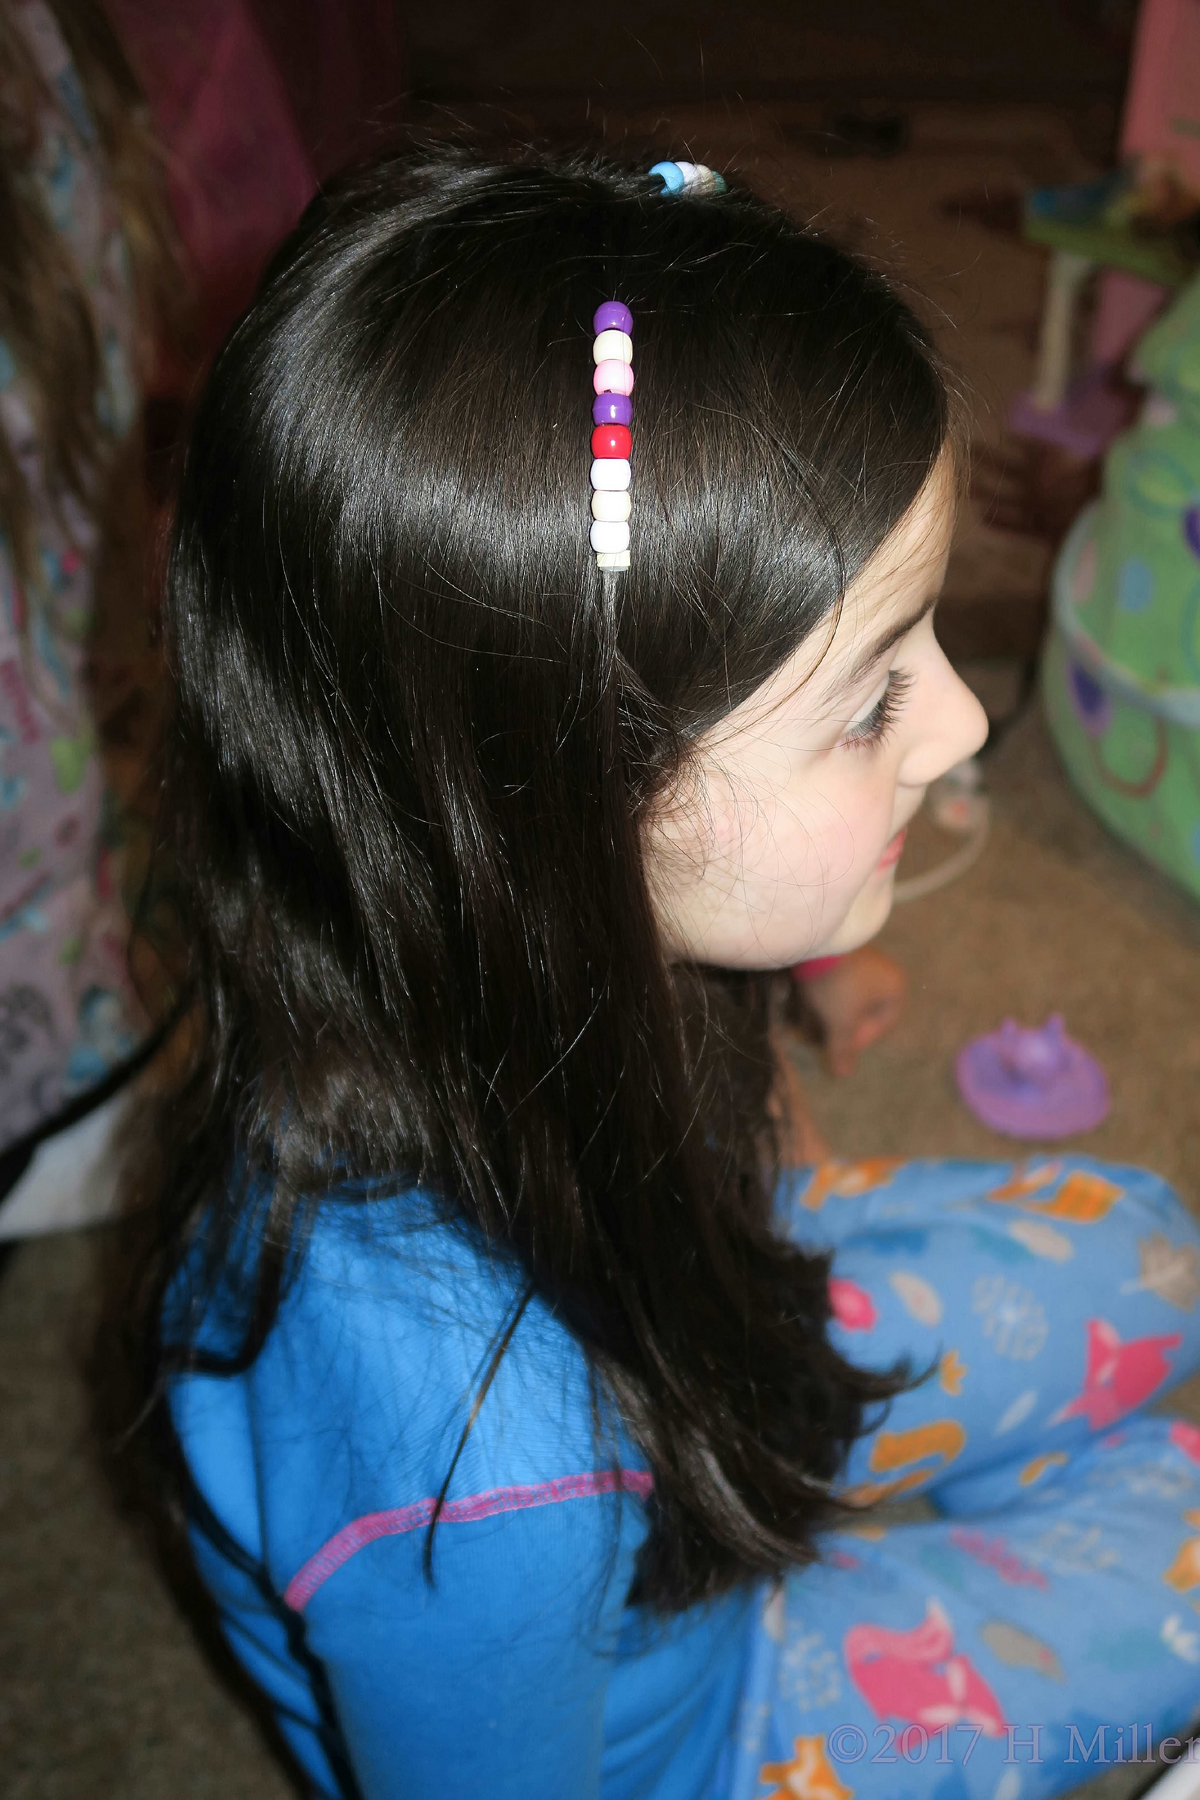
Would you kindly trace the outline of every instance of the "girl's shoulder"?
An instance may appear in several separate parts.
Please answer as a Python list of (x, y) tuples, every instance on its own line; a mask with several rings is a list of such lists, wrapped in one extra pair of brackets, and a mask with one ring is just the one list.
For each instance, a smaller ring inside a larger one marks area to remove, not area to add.
[[(606, 1594), (614, 1607), (627, 1590), (646, 1523), (640, 1507), (622, 1502), (645, 1497), (651, 1482), (645, 1464), (598, 1399), (583, 1351), (543, 1299), (531, 1296), (515, 1262), (416, 1188), (383, 1192), (376, 1183), (367, 1194), (345, 1189), (314, 1206), (271, 1328), (249, 1365), (227, 1375), (196, 1371), (176, 1378), (169, 1391), (173, 1421), (205, 1519), (220, 1528), (209, 1546), (224, 1541), (261, 1566), (287, 1606), (338, 1631), (348, 1608), (358, 1630), (384, 1582), (395, 1617), (423, 1618), (429, 1592), (422, 1559), (436, 1514), (438, 1584), (454, 1631), (471, 1634), (508, 1619), (513, 1604), (504, 1573), (516, 1553), (531, 1593), (548, 1583), (560, 1612), (569, 1594), (590, 1620)], [(255, 1288), (254, 1231), (246, 1230), (242, 1255), (231, 1257), (228, 1291), (239, 1303), (207, 1311), (201, 1338), (233, 1350)]]
[(525, 1273), (505, 1247), (492, 1244), (423, 1189), (374, 1185), (365, 1191), (348, 1188), (318, 1203), (275, 1321), (249, 1377), (263, 1413), (322, 1419), (355, 1442), (360, 1452), (402, 1443), (440, 1481), (470, 1418), (466, 1458), (480, 1481), (527, 1480), (594, 1454), (593, 1384), (583, 1349), (543, 1297), (528, 1293)]
[(339, 1335), (383, 1332), (389, 1339), (448, 1338), (464, 1334), (470, 1341), (491, 1336), (521, 1299), (526, 1278), (506, 1246), (493, 1244), (428, 1189), (400, 1182), (392, 1185), (376, 1182), (348, 1185), (312, 1205), (307, 1229), (300, 1236), (293, 1273), (280, 1312), (280, 1327), (286, 1334), (302, 1318), (305, 1331), (330, 1319)]

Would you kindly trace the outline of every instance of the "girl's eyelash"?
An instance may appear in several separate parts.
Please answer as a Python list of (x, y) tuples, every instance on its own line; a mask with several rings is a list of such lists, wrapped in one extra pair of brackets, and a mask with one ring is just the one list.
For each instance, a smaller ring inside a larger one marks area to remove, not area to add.
[(883, 741), (894, 724), (914, 680), (912, 674), (893, 669), (889, 674), (887, 685), (878, 702), (866, 716), (846, 732), (842, 741), (857, 747), (871, 747)]

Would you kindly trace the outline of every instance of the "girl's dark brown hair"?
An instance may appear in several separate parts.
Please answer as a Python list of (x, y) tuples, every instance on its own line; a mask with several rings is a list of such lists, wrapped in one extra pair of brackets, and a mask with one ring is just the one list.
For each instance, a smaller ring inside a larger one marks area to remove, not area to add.
[[(589, 1352), (600, 1392), (614, 1398), (656, 1477), (638, 1597), (667, 1609), (814, 1554), (814, 1531), (840, 1513), (829, 1487), (871, 1404), (896, 1391), (900, 1378), (856, 1370), (828, 1342), (827, 1262), (777, 1235), (763, 1150), (770, 1069), (762, 979), (666, 964), (642, 863), (646, 816), (701, 732), (757, 687), (824, 618), (921, 490), (947, 435), (946, 392), (923, 328), (878, 274), (746, 193), (661, 198), (658, 182), (593, 157), (485, 159), (445, 150), (392, 159), (353, 176), (314, 203), (220, 358), (199, 408), (182, 485), (165, 610), (175, 697), (164, 815), (191, 947), (192, 1049), (186, 1075), (154, 1112), (139, 1181), (152, 1232), (123, 1299), (138, 1399), (166, 1479), (182, 1484), (164, 1394), (180, 1369), (245, 1369), (270, 1331), (312, 1214), (350, 1177), (421, 1184), (518, 1266)], [(636, 336), (634, 557), (628, 574), (600, 575), (588, 546), (591, 314), (609, 297), (631, 306)], [(184, 1325), (243, 1277), (240, 1347), (222, 1357)]]

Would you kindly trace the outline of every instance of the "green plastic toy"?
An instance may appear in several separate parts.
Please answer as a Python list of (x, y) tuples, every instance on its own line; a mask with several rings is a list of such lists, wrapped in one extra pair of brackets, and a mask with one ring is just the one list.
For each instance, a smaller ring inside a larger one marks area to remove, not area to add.
[(1050, 726), (1072, 781), (1111, 829), (1200, 898), (1200, 275), (1141, 340), (1130, 372), (1149, 389), (1137, 423), (1114, 442), (1106, 457), (1102, 496), (1077, 519), (1058, 557), (1054, 575), (1053, 624), (1044, 659), (1043, 692)]

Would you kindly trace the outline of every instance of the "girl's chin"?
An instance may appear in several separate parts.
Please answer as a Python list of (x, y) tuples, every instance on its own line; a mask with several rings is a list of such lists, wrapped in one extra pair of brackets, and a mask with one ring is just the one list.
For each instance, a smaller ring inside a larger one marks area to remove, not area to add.
[(865, 888), (861, 891), (838, 928), (824, 940), (821, 945), (805, 951), (799, 960), (811, 960), (821, 956), (845, 954), (872, 940), (886, 923), (892, 909), (895, 869), (895, 861), (887, 867), (874, 869)]

